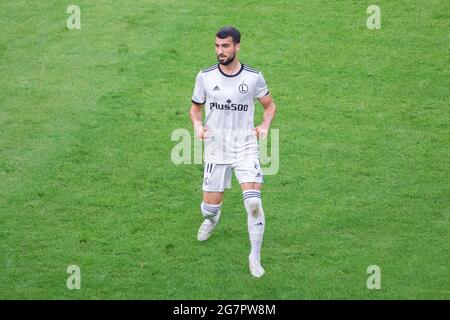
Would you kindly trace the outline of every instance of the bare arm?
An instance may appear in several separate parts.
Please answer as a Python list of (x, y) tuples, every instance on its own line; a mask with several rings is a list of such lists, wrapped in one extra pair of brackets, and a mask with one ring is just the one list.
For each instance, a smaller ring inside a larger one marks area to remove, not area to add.
[(261, 124), (255, 128), (256, 134), (259, 138), (264, 139), (267, 135), (271, 124), (275, 116), (276, 112), (276, 106), (270, 94), (258, 99), (263, 107), (264, 109), (263, 120)]
[(194, 131), (197, 138), (203, 141), (205, 137), (205, 133), (207, 129), (202, 125), (202, 113), (203, 105), (195, 104), (197, 103), (192, 103), (192, 105), (190, 111), (190, 117), (194, 127)]

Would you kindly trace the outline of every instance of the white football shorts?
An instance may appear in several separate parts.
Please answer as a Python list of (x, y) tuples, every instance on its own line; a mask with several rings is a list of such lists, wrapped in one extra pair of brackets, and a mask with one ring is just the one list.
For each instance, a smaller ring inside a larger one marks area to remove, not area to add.
[(242, 160), (232, 164), (225, 164), (205, 163), (203, 181), (203, 191), (212, 192), (223, 192), (225, 188), (230, 190), (231, 186), (232, 168), (239, 183), (239, 184), (249, 182), (264, 183), (263, 175), (258, 158), (250, 157), (250, 158)]

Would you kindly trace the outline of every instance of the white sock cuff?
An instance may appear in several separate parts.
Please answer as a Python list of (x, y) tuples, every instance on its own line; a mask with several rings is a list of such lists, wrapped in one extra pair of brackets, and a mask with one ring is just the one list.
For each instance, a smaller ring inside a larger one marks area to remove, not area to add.
[(244, 200), (246, 200), (250, 198), (257, 198), (261, 199), (261, 191), (259, 190), (253, 189), (249, 189), (244, 191), (243, 192), (243, 196)]
[(221, 209), (222, 203), (218, 204), (207, 204), (203, 202), (201, 204), (201, 211), (204, 213), (208, 213), (213, 215), (217, 214), (217, 212)]

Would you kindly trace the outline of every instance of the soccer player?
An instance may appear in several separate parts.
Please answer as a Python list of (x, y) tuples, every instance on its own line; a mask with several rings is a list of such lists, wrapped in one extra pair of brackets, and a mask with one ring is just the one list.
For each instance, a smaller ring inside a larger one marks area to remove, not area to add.
[[(261, 277), (265, 272), (260, 260), (260, 253), (265, 225), (265, 218), (261, 198), (261, 186), (263, 179), (259, 159), (259, 148), (257, 138), (262, 139), (266, 137), (275, 114), (276, 108), (261, 72), (240, 62), (237, 57), (240, 47), (240, 33), (236, 28), (230, 26), (221, 28), (217, 33), (215, 40), (215, 47), (218, 63), (201, 71), (197, 75), (190, 113), (197, 139), (204, 140), (205, 149), (203, 187), (203, 200), (200, 207), (204, 220), (200, 227), (197, 237), (199, 241), (204, 241), (209, 238), (219, 221), (225, 188), (231, 188), (231, 173), (233, 169), (242, 191), (244, 204), (248, 217), (248, 229), (251, 248), (249, 259), (250, 273), (256, 277)], [(259, 126), (254, 127), (254, 103), (257, 98), (264, 108), (263, 121)], [(202, 110), (205, 105), (205, 119), (202, 123)]]

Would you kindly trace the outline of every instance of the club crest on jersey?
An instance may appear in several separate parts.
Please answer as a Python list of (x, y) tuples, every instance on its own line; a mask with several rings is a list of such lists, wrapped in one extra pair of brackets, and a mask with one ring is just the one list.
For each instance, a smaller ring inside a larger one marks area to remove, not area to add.
[(248, 86), (246, 84), (242, 83), (239, 87), (239, 91), (243, 94), (247, 92), (248, 92)]
[(247, 111), (248, 109), (248, 105), (246, 104), (240, 104), (232, 103), (232, 101), (233, 100), (229, 99), (227, 101), (226, 99), (226, 104), (222, 104), (215, 102), (211, 102), (210, 105), (210, 110), (214, 109), (221, 110), (240, 111)]

